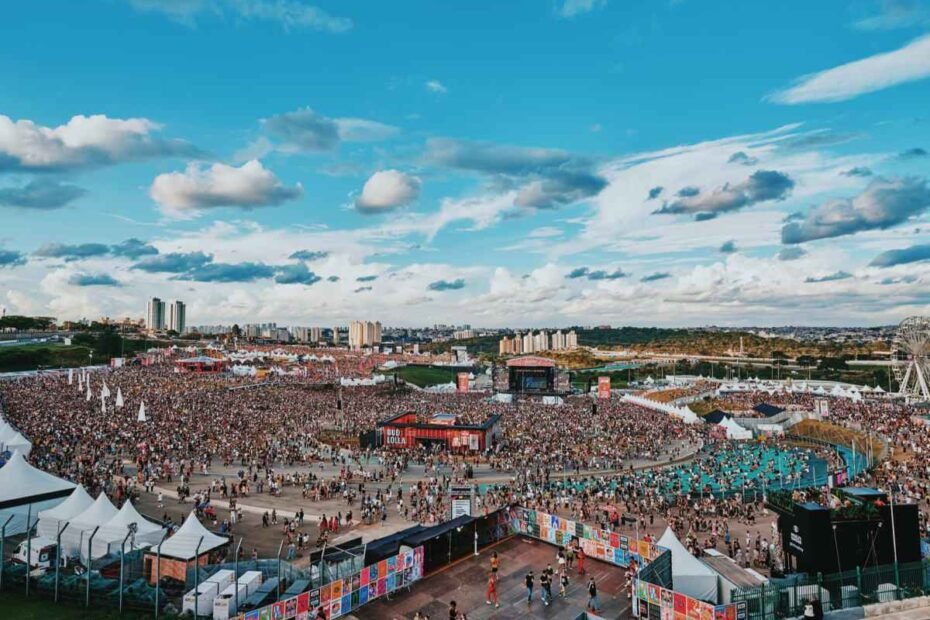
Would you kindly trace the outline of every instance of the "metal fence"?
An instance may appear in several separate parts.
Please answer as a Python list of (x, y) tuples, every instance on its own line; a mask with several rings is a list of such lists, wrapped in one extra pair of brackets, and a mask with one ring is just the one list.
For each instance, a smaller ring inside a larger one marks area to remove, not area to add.
[(773, 579), (767, 584), (752, 588), (732, 590), (731, 602), (747, 602), (748, 620), (771, 620), (796, 617), (802, 614), (806, 601), (816, 598), (822, 603), (825, 611), (847, 609), (875, 603), (888, 602), (926, 595), (930, 589), (930, 561), (925, 560), (920, 562), (896, 564), (856, 569), (828, 575), (797, 575), (782, 579)]

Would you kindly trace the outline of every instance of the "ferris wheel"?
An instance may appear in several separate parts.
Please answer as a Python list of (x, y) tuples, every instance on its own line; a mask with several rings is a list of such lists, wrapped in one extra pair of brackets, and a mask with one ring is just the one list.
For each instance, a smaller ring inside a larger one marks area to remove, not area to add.
[(899, 387), (899, 393), (905, 395), (908, 400), (930, 401), (930, 317), (911, 316), (905, 319), (900, 323), (893, 341), (891, 357), (894, 375)]

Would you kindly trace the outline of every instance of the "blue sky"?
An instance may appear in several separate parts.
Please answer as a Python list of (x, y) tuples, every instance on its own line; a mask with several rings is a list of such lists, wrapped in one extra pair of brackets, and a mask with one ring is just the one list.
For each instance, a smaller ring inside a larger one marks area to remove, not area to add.
[(81, 3), (38, 1), (7, 6), (0, 30), (0, 300), (8, 311), (70, 318), (141, 315), (147, 295), (186, 299), (192, 324), (261, 320), (314, 325), (373, 317), (397, 325), (466, 321), (477, 325), (655, 324), (887, 324), (928, 310), (930, 167), (927, 104), (930, 99), (930, 3), (910, 0), (769, 4), (748, 2), (575, 0), (454, 3), (268, 0), (90, 0)]

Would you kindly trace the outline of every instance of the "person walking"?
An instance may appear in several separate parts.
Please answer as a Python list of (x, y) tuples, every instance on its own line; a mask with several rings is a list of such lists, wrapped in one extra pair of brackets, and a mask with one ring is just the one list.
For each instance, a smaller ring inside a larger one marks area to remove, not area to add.
[(560, 597), (565, 598), (567, 593), (567, 589), (569, 584), (568, 570), (561, 570), (560, 573)]
[(527, 601), (528, 605), (531, 604), (533, 595), (534, 585), (534, 575), (532, 569), (525, 575), (525, 584), (527, 592)]
[(587, 605), (587, 609), (593, 613), (597, 613), (599, 610), (599, 603), (597, 587), (595, 582), (594, 577), (589, 577), (588, 590), (589, 597)]
[(544, 603), (545, 606), (549, 606), (549, 603), (551, 595), (551, 590), (550, 577), (547, 570), (543, 570), (540, 577), (541, 593), (541, 599)]
[(500, 560), (496, 551), (491, 554), (490, 564), (491, 572), (496, 575), (499, 570)]
[(497, 574), (494, 572), (490, 572), (488, 580), (487, 589), (486, 604), (490, 605), (494, 604), (495, 608), (499, 608), (499, 601), (497, 591)]
[(577, 570), (579, 575), (585, 575), (585, 568), (584, 564), (585, 558), (585, 554), (582, 548), (580, 546), (577, 551), (577, 566), (578, 566)]

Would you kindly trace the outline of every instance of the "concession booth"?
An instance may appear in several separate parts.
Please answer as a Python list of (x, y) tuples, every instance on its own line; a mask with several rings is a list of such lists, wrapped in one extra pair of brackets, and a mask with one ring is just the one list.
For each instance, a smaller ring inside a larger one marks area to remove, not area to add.
[(397, 448), (410, 448), (419, 445), (427, 445), (440, 444), (449, 450), (463, 452), (478, 452), (486, 450), (496, 442), (500, 435), (500, 415), (489, 416), (482, 424), (461, 424), (456, 416), (449, 414), (437, 414), (427, 419), (421, 419), (415, 411), (399, 414), (378, 423), (378, 434), (382, 446)]

